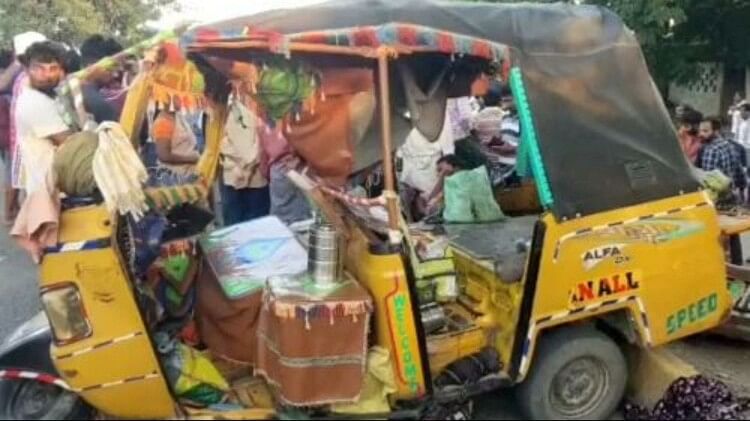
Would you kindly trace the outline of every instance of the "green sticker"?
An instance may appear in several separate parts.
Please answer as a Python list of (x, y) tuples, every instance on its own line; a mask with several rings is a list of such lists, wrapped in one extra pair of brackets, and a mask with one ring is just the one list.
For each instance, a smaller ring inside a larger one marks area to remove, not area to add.
[(730, 281), (728, 287), (734, 303), (735, 302), (739, 301), (743, 296), (746, 291), (747, 287), (745, 283), (741, 281)]
[(165, 295), (168, 301), (172, 304), (176, 306), (180, 306), (182, 304), (183, 300), (184, 297), (179, 294), (180, 293), (170, 286), (165, 287)]
[(164, 264), (164, 270), (171, 278), (180, 283), (184, 282), (189, 270), (190, 266), (190, 258), (186, 255), (176, 255), (168, 258)]
[(714, 293), (709, 296), (704, 298), (681, 309), (667, 318), (666, 326), (668, 335), (672, 335), (692, 325), (705, 320), (717, 312), (719, 301), (718, 293)]

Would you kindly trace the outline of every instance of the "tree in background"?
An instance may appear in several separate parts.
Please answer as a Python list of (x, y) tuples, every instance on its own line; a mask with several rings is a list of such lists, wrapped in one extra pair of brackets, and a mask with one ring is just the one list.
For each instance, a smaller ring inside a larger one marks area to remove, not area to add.
[(597, 4), (609, 7), (621, 16), (628, 26), (635, 31), (655, 79), (661, 90), (666, 93), (670, 82), (689, 82), (698, 76), (696, 62), (716, 62), (724, 64), (727, 76), (741, 75), (743, 80), (745, 68), (750, 64), (750, 24), (750, 1), (746, 0), (587, 0), (587, 3)]
[[(666, 93), (670, 82), (689, 82), (698, 76), (696, 62), (723, 62), (728, 75), (743, 73), (750, 61), (750, 0), (582, 0), (568, 2), (606, 6), (615, 11), (636, 34), (641, 44), (653, 76), (662, 93)], [(530, 0), (486, 0), (496, 2), (518, 2)], [(536, 0), (536, 2), (552, 3), (552, 0)]]
[(26, 31), (38, 31), (53, 39), (76, 45), (92, 34), (101, 33), (114, 37), (126, 45), (140, 40), (151, 33), (145, 23), (159, 18), (161, 8), (174, 5), (176, 0), (0, 0), (0, 41), (7, 46), (14, 35)]

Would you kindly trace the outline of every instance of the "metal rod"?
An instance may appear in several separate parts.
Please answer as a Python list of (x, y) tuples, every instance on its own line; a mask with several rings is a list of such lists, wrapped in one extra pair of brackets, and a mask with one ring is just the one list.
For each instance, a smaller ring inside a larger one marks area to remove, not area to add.
[[(399, 228), (399, 219), (400, 213), (394, 177), (394, 170), (392, 144), (391, 121), (391, 106), (390, 91), (389, 68), (389, 59), (394, 51), (381, 47), (378, 51), (379, 78), (380, 96), (383, 165), (385, 188), (384, 194), (386, 198), (386, 203), (389, 219), (389, 229), (393, 232), (398, 232)], [(392, 235), (391, 241), (395, 243), (400, 242)]]

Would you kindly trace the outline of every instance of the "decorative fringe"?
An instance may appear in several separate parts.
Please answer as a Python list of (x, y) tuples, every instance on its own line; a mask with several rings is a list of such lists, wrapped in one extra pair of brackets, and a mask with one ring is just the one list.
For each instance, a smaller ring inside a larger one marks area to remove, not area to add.
[(99, 145), (93, 160), (93, 172), (98, 187), (110, 212), (117, 211), (122, 215), (131, 215), (136, 221), (140, 219), (148, 209), (146, 196), (142, 187), (148, 178), (146, 169), (121, 126), (116, 123), (107, 122), (100, 125), (97, 131), (99, 138)]
[(273, 312), (278, 318), (286, 320), (304, 320), (306, 329), (311, 330), (311, 321), (323, 319), (327, 319), (330, 325), (334, 325), (336, 319), (351, 318), (354, 323), (358, 323), (362, 316), (368, 316), (373, 310), (371, 302), (361, 301), (356, 302), (348, 301), (314, 304), (291, 304), (274, 301), (267, 304), (272, 306)]
[(204, 109), (206, 103), (205, 98), (202, 94), (190, 93), (169, 88), (165, 86), (154, 83), (152, 89), (151, 99), (158, 109), (167, 110), (171, 112), (182, 111), (190, 113)]

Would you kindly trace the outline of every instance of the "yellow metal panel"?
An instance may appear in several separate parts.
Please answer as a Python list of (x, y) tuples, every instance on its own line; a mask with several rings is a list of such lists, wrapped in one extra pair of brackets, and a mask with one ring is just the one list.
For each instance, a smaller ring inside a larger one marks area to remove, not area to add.
[[(65, 346), (52, 346), (52, 356), (57, 357), (74, 354), (78, 356), (54, 361), (62, 378), (77, 390), (156, 373), (156, 379), (136, 382), (132, 385), (111, 387), (81, 392), (81, 396), (102, 412), (118, 417), (163, 418), (172, 416), (174, 412), (173, 402), (152, 347), (138, 309), (128, 280), (113, 249), (54, 254), (45, 257), (41, 270), (41, 288), (72, 281), (79, 288), (84, 306), (94, 334), (87, 339)], [(140, 333), (139, 337), (108, 346), (102, 346), (110, 341)], [(143, 390), (136, 393), (125, 393), (130, 388), (138, 389), (138, 382), (145, 385)], [(90, 213), (92, 218), (98, 215), (95, 211)], [(81, 212), (80, 217), (90, 212)], [(95, 237), (100, 235), (90, 230)]]
[[(717, 326), (728, 314), (732, 302), (726, 287), (726, 276), (717, 215), (708, 198), (701, 192), (559, 223), (550, 214), (544, 217), (547, 228), (533, 312), (531, 316), (532, 326), (537, 321), (552, 316), (561, 322), (567, 322), (572, 311), (583, 312), (575, 318), (582, 318), (603, 306), (632, 297), (638, 300), (627, 302), (637, 320), (648, 319), (638, 325), (644, 343), (651, 337), (651, 345), (660, 345)], [(531, 332), (532, 339), (537, 332)]]
[(126, 342), (96, 349), (76, 357), (61, 359), (56, 358), (64, 353), (61, 348), (53, 347), (53, 360), (58, 370), (71, 387), (78, 392), (89, 404), (107, 414), (122, 418), (168, 418), (174, 415), (174, 407), (147, 336), (142, 336)]
[(67, 243), (96, 240), (110, 237), (112, 232), (112, 215), (108, 212), (104, 206), (90, 206), (66, 211), (62, 213), (60, 222), (59, 243)]
[(140, 145), (140, 138), (141, 130), (148, 108), (148, 102), (152, 86), (153, 80), (151, 76), (146, 74), (140, 74), (132, 84), (128, 92), (120, 117), (120, 124), (134, 146)]
[(64, 253), (47, 256), (42, 267), (41, 278), (43, 287), (66, 282), (74, 282), (79, 288), (95, 336), (75, 345), (83, 348), (114, 338), (137, 332), (146, 332), (128, 282), (123, 275), (119, 262), (112, 249), (99, 250)]
[[(94, 403), (108, 416), (124, 419), (175, 419), (175, 407), (167, 404), (159, 398), (163, 389), (163, 381), (159, 378), (133, 382), (118, 386), (87, 392), (84, 396), (88, 402)], [(110, 409), (118, 412), (116, 414), (109, 412)]]
[[(158, 368), (153, 357), (150, 343), (147, 336), (139, 336), (128, 341), (91, 350), (83, 354), (68, 358), (61, 358), (61, 356), (70, 355), (61, 348), (55, 347), (52, 351), (52, 357), (58, 370), (66, 376), (69, 385), (75, 390), (82, 390), (101, 385), (110, 384), (122, 380), (151, 375), (157, 372)], [(144, 361), (152, 363), (144, 365)]]
[(394, 396), (398, 399), (406, 399), (422, 396), (425, 392), (424, 375), (422, 367), (422, 361), (413, 310), (413, 304), (410, 297), (408, 283), (401, 256), (397, 254), (380, 256), (369, 253), (364, 238), (358, 236), (350, 245), (347, 265), (357, 278), (369, 291), (375, 304), (375, 332), (378, 345), (388, 349), (394, 364), (394, 369), (398, 392)]
[(227, 106), (215, 106), (210, 114), (206, 130), (206, 147), (197, 165), (197, 170), (204, 185), (208, 186), (212, 186), (215, 180), (219, 163), (221, 143), (224, 135), (224, 130), (228, 112)]
[(457, 250), (453, 250), (454, 257), (462, 288), (462, 302), (480, 315), (475, 322), (480, 326), (492, 331), (495, 345), (500, 355), (503, 367), (510, 368), (513, 351), (513, 345), (519, 317), (523, 290), (523, 283), (506, 284), (497, 279), (495, 273), (489, 269), (489, 264), (481, 264), (467, 255)]
[(450, 364), (460, 359), (477, 353), (487, 346), (487, 338), (485, 332), (479, 328), (473, 328), (466, 331), (430, 336), (427, 342), (427, 349), (430, 360), (430, 369), (433, 376), (437, 376)]

